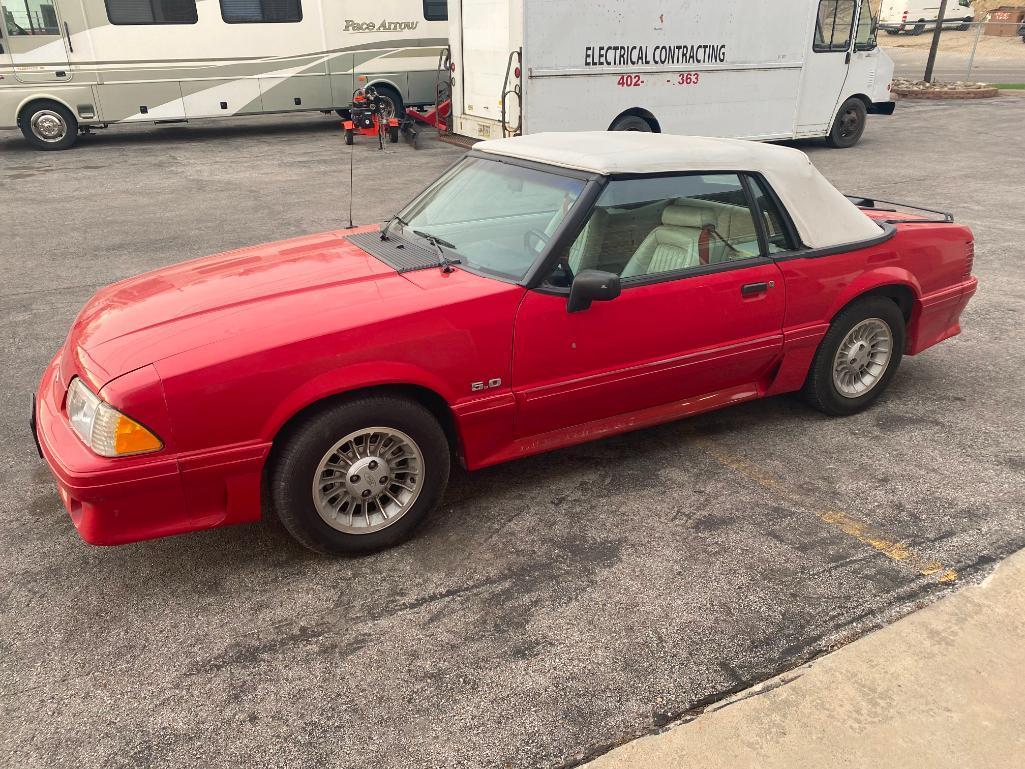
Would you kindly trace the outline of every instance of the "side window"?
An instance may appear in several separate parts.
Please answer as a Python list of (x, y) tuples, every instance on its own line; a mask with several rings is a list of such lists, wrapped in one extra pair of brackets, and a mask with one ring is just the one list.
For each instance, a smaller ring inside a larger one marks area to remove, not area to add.
[(196, 0), (105, 0), (108, 21), (114, 25), (150, 25), (173, 24), (195, 24), (197, 20)]
[(855, 13), (856, 0), (820, 0), (816, 22), (813, 47), (815, 52), (847, 51), (849, 47)]
[(574, 274), (584, 269), (597, 269), (615, 273), (626, 279), (674, 272), (752, 258), (760, 255), (757, 231), (742, 182), (736, 174), (712, 174), (618, 180), (611, 181), (601, 194), (586, 224), (562, 260)]
[(423, 0), (423, 12), (425, 20), (430, 21), (444, 21), (448, 20), (448, 0)]
[(53, 0), (20, 0), (15, 3), (8, 3), (8, 7), (4, 9), (5, 22), (8, 36), (51, 35), (59, 35), (60, 32), (54, 7)]
[(761, 180), (751, 177), (752, 187), (756, 210), (762, 221), (766, 232), (767, 238), (768, 253), (772, 254), (790, 251), (796, 248), (790, 235), (782, 214)]
[(239, 23), (296, 23), (302, 20), (301, 0), (220, 0), (221, 13), (223, 21), (230, 24)]
[(877, 46), (876, 31), (876, 19), (873, 14), (870, 0), (862, 0), (859, 18), (855, 40), (855, 51), (862, 51), (874, 50)]

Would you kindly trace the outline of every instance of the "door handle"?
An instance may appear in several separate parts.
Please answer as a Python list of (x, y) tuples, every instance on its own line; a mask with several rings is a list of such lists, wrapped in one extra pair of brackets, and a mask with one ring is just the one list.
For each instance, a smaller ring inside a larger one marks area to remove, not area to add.
[(746, 284), (741, 287), (741, 294), (745, 297), (753, 296), (767, 292), (770, 287), (772, 287), (773, 283), (760, 282), (758, 283), (754, 283)]

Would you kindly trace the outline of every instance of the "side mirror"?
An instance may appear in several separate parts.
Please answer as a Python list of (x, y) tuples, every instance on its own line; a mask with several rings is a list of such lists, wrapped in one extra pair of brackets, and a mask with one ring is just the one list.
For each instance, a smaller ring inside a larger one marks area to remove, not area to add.
[(595, 270), (583, 270), (574, 277), (570, 290), (567, 307), (567, 311), (571, 313), (587, 310), (593, 301), (608, 301), (614, 299), (620, 295), (621, 291), (620, 277), (613, 273)]

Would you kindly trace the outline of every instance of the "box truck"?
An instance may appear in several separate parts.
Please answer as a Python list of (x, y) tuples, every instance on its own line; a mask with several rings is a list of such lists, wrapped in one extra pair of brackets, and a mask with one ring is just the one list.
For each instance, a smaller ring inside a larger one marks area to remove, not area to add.
[(876, 44), (876, 26), (869, 0), (778, 0), (772, 3), (753, 3), (742, 0), (680, 0), (672, 4), (650, 0), (453, 0), (449, 7), (454, 132), (483, 139), (537, 132), (598, 129), (647, 131), (764, 140), (824, 137), (834, 147), (850, 147), (862, 137), (868, 113), (893, 113), (890, 94), (894, 63)]

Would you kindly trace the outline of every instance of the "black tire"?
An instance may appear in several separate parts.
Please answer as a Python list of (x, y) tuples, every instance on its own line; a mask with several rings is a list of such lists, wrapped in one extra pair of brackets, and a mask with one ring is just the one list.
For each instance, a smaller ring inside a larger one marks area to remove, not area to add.
[[(411, 536), (420, 523), (438, 506), (447, 485), (450, 468), (450, 447), (443, 429), (431, 413), (420, 404), (403, 398), (382, 395), (361, 397), (337, 403), (307, 417), (288, 432), (272, 456), (269, 472), (269, 494), (272, 508), (286, 529), (298, 542), (315, 551), (331, 555), (352, 555), (370, 552), (397, 545)], [(413, 440), (422, 454), (423, 464), (418, 496), (406, 512), (384, 528), (364, 534), (342, 532), (330, 525), (319, 515), (312, 491), (312, 484), (321, 461), (337, 442), (354, 432), (371, 427), (390, 428), (401, 431)]]
[(918, 36), (922, 34), (925, 30), (925, 25), (924, 20), (919, 20), (919, 22), (911, 29), (910, 34), (913, 36)]
[(390, 143), (397, 143), (399, 139), (399, 130), (398, 126), (389, 126), (388, 133)]
[(849, 148), (858, 143), (864, 132), (867, 121), (867, 110), (863, 101), (856, 97), (851, 97), (845, 101), (838, 112), (833, 125), (826, 139), (828, 145), (833, 148)]
[[(18, 119), (18, 124), (27, 142), (36, 150), (51, 151), (66, 150), (76, 142), (78, 135), (78, 122), (73, 113), (63, 105), (57, 102), (48, 100), (33, 103), (23, 110)], [(54, 125), (54, 120), (58, 122), (63, 133), (53, 138), (46, 138), (45, 126)]]
[[(860, 300), (846, 308), (835, 318), (817, 350), (802, 392), (807, 402), (816, 409), (832, 416), (848, 416), (866, 409), (885, 391), (896, 372), (902, 358), (906, 335), (905, 322), (901, 310), (894, 301), (886, 297), (872, 296)], [(833, 372), (834, 361), (841, 344), (854, 327), (869, 319), (880, 319), (890, 328), (892, 339), (892, 350), (885, 371), (866, 393), (859, 397), (847, 397), (841, 394), (834, 381)]]
[(974, 19), (967, 16), (957, 28), (958, 31), (965, 31), (969, 30)]
[[(403, 99), (396, 89), (386, 84), (375, 84), (374, 87), (383, 102), (383, 116), (385, 120), (390, 117), (395, 117), (401, 120), (405, 114)], [(389, 109), (394, 111), (389, 115)], [(387, 108), (389, 102), (391, 107)]]
[(898, 35), (900, 31), (899, 30), (891, 29), (887, 29), (886, 32), (889, 35), (894, 36)]
[(612, 125), (610, 130), (613, 131), (653, 132), (651, 124), (645, 119), (635, 115), (625, 115), (619, 117)]
[(354, 131), (346, 129), (344, 133), (344, 140), (346, 145), (352, 145), (354, 142)]

